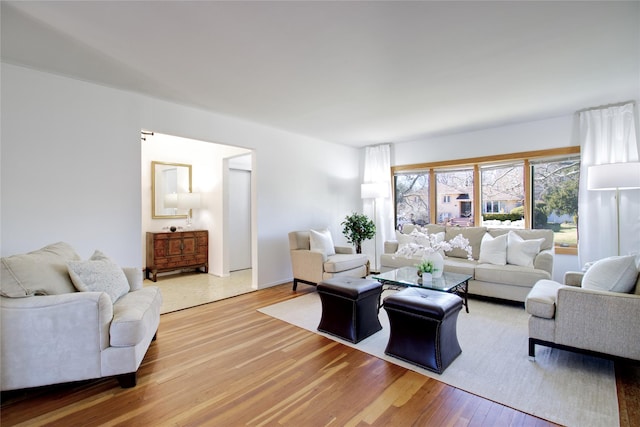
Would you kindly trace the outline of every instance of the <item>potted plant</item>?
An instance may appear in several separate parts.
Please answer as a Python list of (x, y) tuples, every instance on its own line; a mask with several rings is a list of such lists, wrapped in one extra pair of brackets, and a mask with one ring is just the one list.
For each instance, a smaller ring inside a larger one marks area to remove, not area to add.
[(371, 239), (375, 236), (376, 231), (376, 227), (373, 221), (363, 214), (354, 213), (346, 216), (344, 221), (340, 224), (344, 226), (342, 231), (348, 242), (356, 246), (356, 253), (362, 253), (361, 245), (364, 240)]

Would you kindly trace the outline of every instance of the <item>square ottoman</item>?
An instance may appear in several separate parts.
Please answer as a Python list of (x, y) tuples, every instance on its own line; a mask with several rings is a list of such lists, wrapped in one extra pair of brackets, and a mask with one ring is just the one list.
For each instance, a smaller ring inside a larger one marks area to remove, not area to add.
[(318, 283), (317, 288), (322, 304), (322, 314), (318, 330), (334, 335), (351, 342), (356, 343), (382, 329), (378, 318), (380, 299), (382, 291), (382, 284), (375, 280), (347, 277), (335, 277)]
[(390, 324), (390, 334), (385, 353), (437, 373), (442, 373), (451, 362), (462, 352), (457, 337), (457, 321), (458, 315), (463, 305), (462, 298), (456, 295), (444, 292), (415, 288), (407, 288), (385, 298), (383, 306), (388, 315)]

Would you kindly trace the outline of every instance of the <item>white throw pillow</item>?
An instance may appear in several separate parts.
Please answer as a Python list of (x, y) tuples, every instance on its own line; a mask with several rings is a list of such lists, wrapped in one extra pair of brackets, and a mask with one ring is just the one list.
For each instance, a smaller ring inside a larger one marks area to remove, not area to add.
[(318, 251), (326, 255), (326, 256), (335, 255), (335, 249), (331, 234), (329, 230), (322, 230), (318, 231), (314, 230), (310, 230), (310, 249), (313, 250)]
[(525, 240), (513, 231), (509, 231), (507, 239), (507, 263), (510, 264), (533, 268), (534, 266), (534, 260), (539, 252), (544, 239), (535, 239)]
[(129, 292), (130, 286), (126, 277), (122, 269), (113, 261), (100, 251), (96, 250), (90, 259), (86, 261), (71, 261), (67, 263), (69, 274), (74, 285), (78, 291), (91, 292), (106, 292), (114, 303), (122, 296)]
[(507, 241), (508, 235), (506, 234), (501, 235), (494, 238), (487, 232), (483, 237), (481, 242), (479, 260), (480, 263), (487, 263), (497, 265), (507, 265)]
[(603, 259), (596, 262), (588, 269), (583, 278), (581, 286), (586, 289), (610, 291), (624, 293), (630, 293), (634, 288), (638, 275), (638, 270), (636, 264), (636, 256), (632, 255), (628, 256), (616, 256)]

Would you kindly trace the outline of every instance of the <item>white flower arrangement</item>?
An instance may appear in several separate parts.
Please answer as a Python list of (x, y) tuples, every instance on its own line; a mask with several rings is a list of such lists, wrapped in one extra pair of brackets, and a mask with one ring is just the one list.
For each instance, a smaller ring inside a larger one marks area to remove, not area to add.
[(450, 251), (455, 248), (458, 248), (466, 251), (468, 260), (472, 260), (472, 250), (468, 239), (459, 234), (449, 241), (439, 239), (437, 234), (427, 234), (414, 229), (409, 235), (415, 240), (399, 248), (395, 255), (407, 257), (422, 256), (436, 252), (442, 253), (446, 251)]

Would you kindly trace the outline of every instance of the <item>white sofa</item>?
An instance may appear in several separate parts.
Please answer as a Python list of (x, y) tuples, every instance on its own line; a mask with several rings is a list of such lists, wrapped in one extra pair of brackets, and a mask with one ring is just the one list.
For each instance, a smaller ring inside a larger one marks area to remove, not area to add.
[[(422, 229), (429, 234), (444, 233), (445, 240), (449, 241), (459, 234), (468, 239), (472, 250), (472, 260), (467, 259), (467, 253), (463, 250), (457, 248), (445, 253), (444, 262), (444, 271), (471, 275), (469, 282), (469, 294), (478, 295), (520, 302), (524, 302), (527, 295), (536, 282), (545, 279), (551, 279), (553, 273), (554, 251), (554, 238), (552, 230), (542, 229), (517, 229), (477, 227), (461, 227), (430, 224)], [(481, 261), (481, 249), (483, 236), (487, 233), (494, 238), (508, 233), (512, 231), (525, 240), (542, 239), (539, 251), (533, 260), (532, 267), (512, 264), (498, 265)], [(380, 257), (380, 263), (382, 272), (406, 266), (416, 266), (420, 261), (422, 257), (406, 257), (396, 255), (399, 245), (398, 240), (384, 242), (384, 252)], [(403, 226), (403, 234), (408, 235), (416, 228), (410, 224)]]
[[(72, 262), (81, 268), (94, 265), (81, 260), (70, 245), (60, 242), (29, 253), (2, 258), (0, 312), (1, 327), (0, 338), (0, 390), (9, 390), (104, 377), (117, 376), (122, 387), (135, 387), (137, 370), (151, 342), (155, 338), (159, 323), (162, 298), (159, 287), (142, 287), (142, 269), (129, 268), (113, 271), (120, 281), (116, 287), (106, 286), (104, 291), (77, 291), (68, 269)], [(98, 275), (96, 282), (85, 280), (84, 284), (94, 288), (102, 284)], [(113, 304), (114, 292), (121, 294)]]

